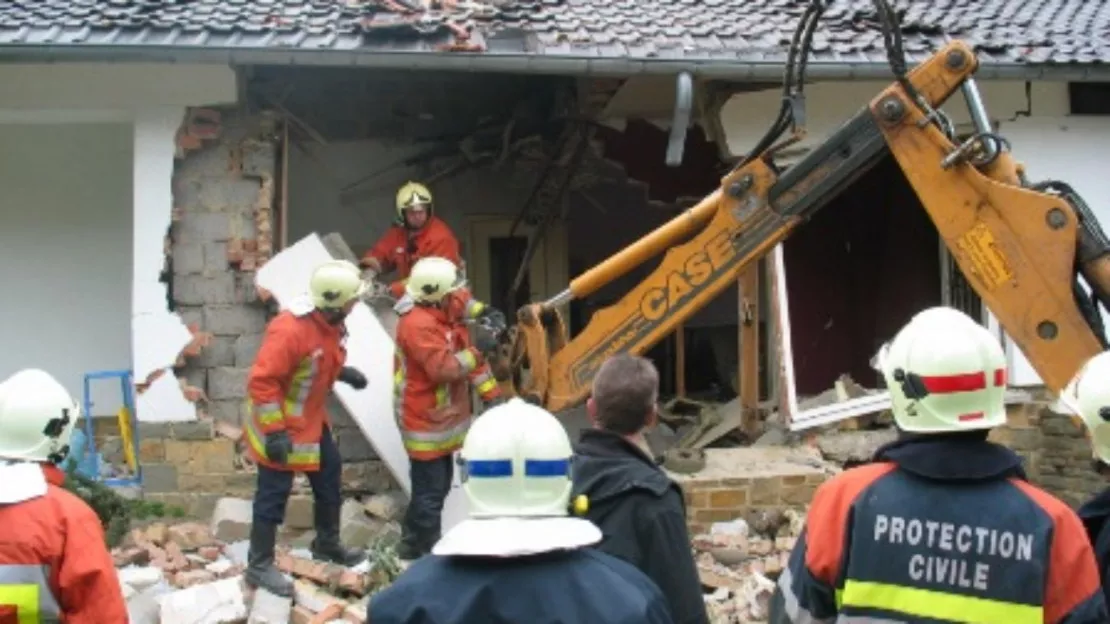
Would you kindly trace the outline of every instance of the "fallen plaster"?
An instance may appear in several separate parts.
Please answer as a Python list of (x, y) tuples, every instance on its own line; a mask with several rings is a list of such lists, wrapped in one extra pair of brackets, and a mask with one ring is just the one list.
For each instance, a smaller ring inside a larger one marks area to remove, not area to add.
[[(368, 388), (357, 390), (343, 383), (334, 385), (334, 392), (363, 434), (406, 494), (410, 493), (409, 463), (393, 413), (393, 366), (394, 342), (381, 323), (364, 303), (359, 303), (346, 320), (348, 364), (360, 369), (369, 380)], [(275, 255), (256, 273), (256, 286), (274, 298), (284, 310), (306, 299), (309, 276), (315, 267), (333, 258), (320, 238), (314, 232)], [(466, 505), (457, 473), (442, 514), (442, 530), (446, 531), (466, 517)]]
[(185, 116), (184, 108), (167, 107), (138, 112), (135, 120), (133, 142), (133, 266), (131, 331), (133, 377), (138, 389), (136, 396), (137, 418), (149, 422), (184, 421), (197, 419), (197, 407), (187, 399), (171, 370), (181, 353), (193, 340), (193, 335), (179, 316), (167, 309), (167, 286), (159, 281), (166, 261), (165, 239), (171, 225), (173, 210), (172, 184), (176, 146), (175, 138)]

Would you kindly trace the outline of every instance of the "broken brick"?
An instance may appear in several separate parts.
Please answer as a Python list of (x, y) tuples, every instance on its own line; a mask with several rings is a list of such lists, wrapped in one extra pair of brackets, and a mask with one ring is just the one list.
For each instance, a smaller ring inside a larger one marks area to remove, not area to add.
[(204, 569), (193, 569), (178, 572), (173, 577), (173, 583), (177, 588), (184, 589), (195, 585), (212, 582), (216, 580), (216, 575), (209, 571)]
[(195, 137), (199, 140), (209, 140), (218, 138), (221, 130), (221, 115), (219, 111), (212, 109), (198, 108), (194, 108), (189, 110), (188, 116), (185, 125), (185, 130), (191, 137)]
[[(215, 547), (217, 542), (207, 527), (199, 523), (191, 522), (174, 525), (167, 530), (167, 539), (184, 551), (191, 551), (200, 549), (204, 547)], [(217, 557), (220, 549), (216, 548)]]
[(112, 553), (114, 565), (118, 567), (123, 567), (129, 565), (146, 565), (149, 561), (149, 555), (145, 549), (137, 546), (114, 549)]

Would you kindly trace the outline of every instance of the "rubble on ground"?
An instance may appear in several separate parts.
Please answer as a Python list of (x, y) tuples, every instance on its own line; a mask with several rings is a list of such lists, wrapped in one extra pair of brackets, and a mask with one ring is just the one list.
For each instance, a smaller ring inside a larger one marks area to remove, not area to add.
[(243, 582), (251, 517), (250, 500), (227, 498), (220, 500), (210, 522), (155, 522), (132, 530), (122, 545), (112, 551), (132, 624), (323, 624), (329, 622), (364, 623), (370, 595), (400, 575), (401, 564), (393, 552), (400, 533), (396, 518), (405, 505), (399, 494), (385, 492), (362, 501), (350, 499), (343, 504), (340, 539), (347, 547), (366, 548), (369, 560), (353, 568), (313, 560), (308, 548), (314, 535), (310, 531), (297, 536), (286, 535), (276, 552), (276, 565), (294, 581), (295, 595), (289, 600), (262, 590), (250, 590)]
[(708, 591), (705, 597), (711, 623), (716, 624), (734, 624), (767, 621), (770, 601), (777, 579), (788, 562), (789, 556), (804, 525), (805, 510), (787, 508), (780, 510), (751, 510), (745, 517), (726, 522), (715, 523), (708, 534), (694, 536), (692, 540), (699, 574), (703, 585)]

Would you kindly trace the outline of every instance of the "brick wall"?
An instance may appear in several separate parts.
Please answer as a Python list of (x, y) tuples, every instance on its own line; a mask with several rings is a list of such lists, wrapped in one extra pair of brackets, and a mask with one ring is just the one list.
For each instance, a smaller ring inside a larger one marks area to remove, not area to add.
[[(247, 373), (258, 350), (264, 328), (272, 310), (254, 286), (255, 271), (273, 255), (280, 178), (278, 121), (266, 114), (244, 116), (230, 110), (191, 110), (177, 136), (178, 157), (173, 178), (174, 218), (169, 234), (167, 271), (168, 302), (198, 338), (176, 372), (199, 398), (198, 413), (218, 422), (242, 425)], [(168, 424), (143, 423), (140, 432), (145, 496), (181, 506), (192, 516), (205, 517), (220, 496), (251, 496), (255, 476), (238, 456), (232, 441), (214, 434), (212, 421)], [(394, 487), (391, 478), (347, 413), (334, 399), (331, 404), (336, 436), (347, 467), (344, 482), (354, 490), (375, 492)], [(111, 444), (113, 421), (101, 419), (102, 438)], [(297, 518), (300, 497), (290, 503), (290, 515)]]
[(705, 470), (693, 475), (670, 474), (683, 488), (686, 499), (688, 527), (692, 535), (705, 533), (714, 522), (723, 522), (746, 516), (750, 511), (791, 508), (801, 510), (807, 506), (818, 486), (836, 472), (835, 468), (825, 463), (808, 449), (754, 447), (750, 448), (710, 449), (706, 451), (707, 466)]
[(1091, 447), (1082, 430), (1070, 416), (1054, 413), (1046, 400), (1024, 405), (1010, 408), (1008, 425), (992, 433), (992, 439), (1009, 447), (1023, 457), (1027, 473), (1031, 481), (1075, 507), (1109, 485), (1091, 469)]

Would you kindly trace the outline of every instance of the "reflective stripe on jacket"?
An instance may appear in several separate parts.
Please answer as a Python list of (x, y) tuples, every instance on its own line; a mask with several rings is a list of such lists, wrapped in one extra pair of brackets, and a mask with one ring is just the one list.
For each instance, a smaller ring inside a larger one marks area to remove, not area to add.
[(1017, 477), (955, 483), (930, 480), (899, 469), (894, 462), (883, 461), (847, 470), (821, 486), (814, 497), (803, 532), (777, 585), (784, 617), (771, 621), (796, 623), (973, 622), (988, 624), (1094, 623), (1107, 620), (1092, 551), (1077, 515), (1063, 503)]
[(105, 624), (126, 624), (130, 621), (112, 558), (107, 549), (103, 530), (98, 517), (84, 501), (60, 487), (65, 476), (53, 466), (43, 466), (49, 485), (45, 495), (10, 505), (0, 505), (0, 524), (4, 527), (0, 547), (0, 622), (26, 623)]
[[(329, 324), (320, 313), (314, 311), (299, 316), (287, 310), (278, 314), (268, 325), (260, 348), (248, 377), (249, 414), (244, 427), (248, 451), (255, 461), (270, 468), (297, 471), (314, 471), (319, 469), (320, 455), (319, 444), (323, 429), (329, 422), (326, 406), (327, 397), (346, 360), (346, 350), (342, 344), (344, 337), (342, 327)], [(276, 465), (267, 458), (265, 449), (265, 434), (287, 430), (294, 445), (285, 465)]]
[(396, 417), (406, 450), (412, 459), (433, 459), (450, 454), (460, 447), (469, 427), (471, 414), (468, 378), (484, 363), (475, 349), (468, 347), (466, 331), (451, 319), (443, 309), (416, 305), (400, 317), (396, 331), (396, 345), (394, 373)]

